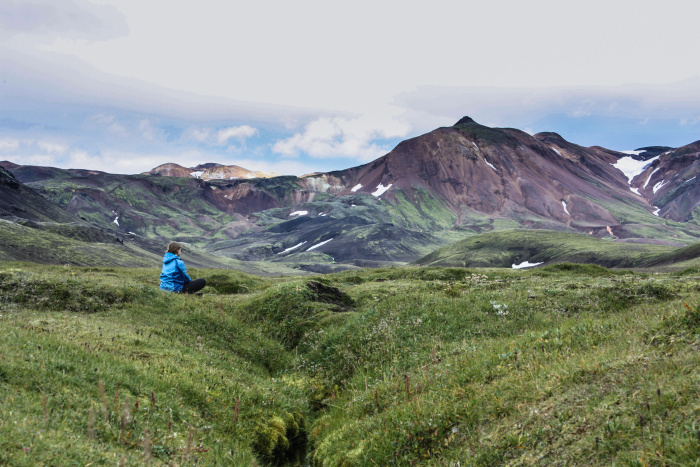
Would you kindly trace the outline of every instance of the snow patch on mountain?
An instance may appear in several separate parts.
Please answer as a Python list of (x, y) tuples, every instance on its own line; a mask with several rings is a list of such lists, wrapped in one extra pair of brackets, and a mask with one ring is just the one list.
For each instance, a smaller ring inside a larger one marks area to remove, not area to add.
[[(659, 156), (653, 158), (646, 161), (639, 161), (630, 156), (621, 157), (616, 163), (610, 164), (624, 173), (628, 180), (629, 185), (635, 177), (640, 174), (652, 163), (656, 160)], [(638, 194), (639, 193), (630, 187), (630, 190)]]
[(512, 264), (512, 269), (519, 269), (537, 266), (544, 263), (540, 262), (536, 263), (530, 263), (527, 261), (524, 262), (516, 265), (517, 264)]
[(291, 251), (300, 247), (307, 242), (305, 241), (302, 242), (296, 245), (286, 249), (284, 251), (277, 253), (278, 255), (281, 254)]
[(486, 159), (484, 159), (485, 163), (491, 167), (494, 171), (498, 172), (497, 168)]
[(352, 188), (351, 191), (354, 192), (355, 192), (361, 188), (362, 188), (362, 184), (358, 184)]
[(562, 200), (561, 202), (564, 209), (567, 215), (571, 216), (570, 212), (568, 211), (566, 202)]
[(304, 210), (300, 211), (296, 211), (289, 214), (289, 218), (290, 217), (297, 215), (301, 216), (302, 215), (307, 215), (308, 213), (308, 211)]
[(666, 181), (663, 181), (656, 183), (652, 190), (654, 194), (657, 194), (655, 193), (669, 182)]
[(310, 251), (328, 243), (329, 242), (334, 239), (330, 239), (325, 241), (324, 241), (310, 247), (305, 251)]
[(380, 197), (383, 194), (390, 188), (391, 188), (393, 184), (389, 184), (389, 185), (385, 187), (380, 183), (376, 188), (376, 190), (371, 194), (376, 197)]

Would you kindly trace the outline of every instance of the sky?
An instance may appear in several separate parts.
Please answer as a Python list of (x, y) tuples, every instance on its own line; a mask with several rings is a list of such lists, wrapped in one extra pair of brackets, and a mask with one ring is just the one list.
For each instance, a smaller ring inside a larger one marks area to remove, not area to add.
[(109, 0), (0, 0), (0, 159), (20, 164), (101, 170), (114, 173), (140, 173), (170, 161), (190, 168), (207, 161), (293, 175), (342, 169), (366, 163), (389, 152), (399, 142), (454, 123), (466, 115), (487, 126), (517, 128), (530, 133), (554, 131), (573, 143), (622, 151), (653, 145), (678, 147), (700, 139), (700, 62), (695, 54), (700, 40), (700, 3), (695, 0), (608, 0), (604, 1), (538, 0), (333, 1)]

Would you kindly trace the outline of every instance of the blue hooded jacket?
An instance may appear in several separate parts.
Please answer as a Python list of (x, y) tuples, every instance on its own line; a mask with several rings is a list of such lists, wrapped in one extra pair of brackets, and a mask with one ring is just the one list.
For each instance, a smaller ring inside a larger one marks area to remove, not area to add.
[(185, 283), (191, 282), (191, 278), (187, 273), (185, 265), (178, 255), (168, 252), (164, 255), (162, 271), (160, 277), (160, 289), (163, 290), (173, 292), (177, 292), (181, 291)]

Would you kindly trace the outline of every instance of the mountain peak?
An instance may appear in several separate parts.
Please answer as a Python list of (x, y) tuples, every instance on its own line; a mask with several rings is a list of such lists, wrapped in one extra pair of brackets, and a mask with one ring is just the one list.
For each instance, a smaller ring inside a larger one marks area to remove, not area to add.
[(459, 126), (468, 124), (472, 123), (476, 123), (473, 119), (467, 116), (463, 116), (455, 125), (452, 126)]
[(553, 132), (542, 132), (535, 134), (533, 137), (541, 141), (548, 141), (552, 142), (557, 141), (566, 142), (566, 141), (562, 136), (557, 133)]

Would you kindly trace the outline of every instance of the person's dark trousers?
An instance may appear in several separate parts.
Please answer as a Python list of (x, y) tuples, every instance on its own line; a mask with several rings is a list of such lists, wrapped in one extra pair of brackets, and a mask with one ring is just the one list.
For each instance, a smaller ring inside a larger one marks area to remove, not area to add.
[(183, 288), (181, 292), (183, 293), (192, 294), (197, 292), (204, 288), (206, 284), (206, 280), (204, 278), (200, 278), (184, 284)]

